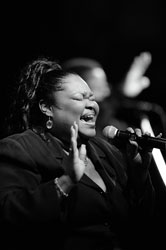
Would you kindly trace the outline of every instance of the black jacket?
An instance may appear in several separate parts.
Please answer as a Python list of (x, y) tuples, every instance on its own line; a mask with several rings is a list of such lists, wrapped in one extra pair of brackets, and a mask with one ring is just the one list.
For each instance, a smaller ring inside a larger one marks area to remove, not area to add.
[(151, 216), (154, 205), (154, 190), (149, 175), (148, 177), (144, 191), (140, 197), (137, 196), (128, 176), (127, 175), (127, 165), (120, 151), (112, 145), (100, 138), (96, 138), (90, 139), (87, 145), (88, 154), (93, 162), (95, 167), (102, 177), (107, 187), (107, 191), (105, 194), (100, 187), (84, 174), (78, 184), (73, 188), (68, 197), (61, 200), (58, 198), (54, 183), (54, 178), (64, 174), (67, 162), (63, 160), (68, 156), (64, 152), (58, 140), (49, 134), (45, 137), (40, 136), (31, 130), (28, 130), (20, 134), (13, 135), (0, 141), (0, 221), (1, 235), (5, 243), (4, 249), (15, 249), (22, 249), (46, 247), (48, 249), (53, 246), (54, 248), (59, 250), (63, 249), (67, 250), (84, 249), (88, 250), (107, 249), (112, 249), (112, 245), (128, 244), (130, 240), (129, 234), (133, 231), (133, 225), (141, 224), (140, 221), (144, 221)]

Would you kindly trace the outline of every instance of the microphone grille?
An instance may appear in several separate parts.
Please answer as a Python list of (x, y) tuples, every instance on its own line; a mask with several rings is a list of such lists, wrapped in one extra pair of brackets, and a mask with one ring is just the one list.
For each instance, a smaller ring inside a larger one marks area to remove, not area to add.
[(112, 126), (106, 126), (103, 130), (103, 135), (107, 138), (114, 139), (118, 130), (117, 128), (111, 125)]

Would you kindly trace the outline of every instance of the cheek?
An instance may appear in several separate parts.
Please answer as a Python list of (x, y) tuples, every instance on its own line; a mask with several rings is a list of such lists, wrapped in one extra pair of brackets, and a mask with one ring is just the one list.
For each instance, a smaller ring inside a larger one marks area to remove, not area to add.
[(55, 124), (58, 124), (58, 126), (69, 126), (73, 125), (74, 121), (76, 121), (78, 123), (83, 112), (85, 107), (82, 103), (74, 102), (69, 102), (71, 103), (67, 103), (62, 107), (58, 109), (56, 108), (54, 111), (54, 118)]
[(65, 123), (68, 123), (73, 124), (74, 121), (79, 122), (80, 118), (81, 114), (82, 115), (84, 108), (84, 106), (82, 105), (78, 105), (74, 104), (76, 105), (68, 106), (62, 111), (63, 113), (62, 117), (63, 117)]
[(82, 114), (84, 110), (85, 107), (82, 103), (82, 105), (77, 103), (73, 103), (72, 105), (67, 106), (65, 110), (67, 114), (77, 117), (80, 117)]

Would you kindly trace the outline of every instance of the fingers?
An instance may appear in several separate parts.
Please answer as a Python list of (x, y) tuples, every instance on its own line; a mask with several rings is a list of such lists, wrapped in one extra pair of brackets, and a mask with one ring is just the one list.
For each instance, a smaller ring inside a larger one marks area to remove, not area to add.
[[(133, 158), (137, 153), (138, 147), (138, 145), (135, 139), (135, 134), (135, 132), (133, 128), (129, 127), (128, 126), (127, 131), (128, 131), (132, 134), (134, 135), (133, 138), (131, 135), (131, 138), (129, 140), (129, 144), (130, 145), (126, 144), (127, 148), (127, 154), (131, 157)], [(138, 131), (136, 132), (140, 134), (140, 132)]]
[(147, 136), (151, 136), (152, 135), (148, 132), (146, 132), (143, 134), (141, 129), (137, 128), (135, 128), (135, 131), (133, 128), (129, 127), (128, 126), (127, 131), (128, 131), (132, 134), (137, 136), (135, 137), (134, 135), (132, 138), (132, 135), (130, 140), (133, 141), (131, 140), (136, 140), (136, 137), (141, 137), (143, 135)]
[(123, 84), (123, 94), (129, 97), (134, 97), (141, 93), (143, 90), (149, 87), (151, 83), (149, 78), (146, 76), (144, 76), (144, 75), (152, 60), (152, 57), (150, 53), (148, 52), (142, 52), (141, 54), (135, 57), (126, 75), (126, 77)]
[(148, 88), (150, 85), (150, 79), (148, 77), (144, 76), (143, 76), (139, 79), (139, 83), (142, 88), (142, 90)]
[(71, 147), (72, 151), (74, 151), (75, 152), (77, 148), (77, 142), (78, 130), (78, 126), (75, 121), (74, 123), (71, 127)]
[(77, 139), (78, 135), (78, 126), (75, 120), (73, 126), (75, 130), (75, 139)]
[(162, 137), (162, 133), (160, 133), (155, 137), (160, 138)]
[[(71, 150), (72, 150), (74, 154), (78, 156), (77, 142), (78, 132), (78, 126), (76, 122), (75, 121), (72, 127), (71, 125)], [(86, 157), (86, 148), (85, 144), (82, 144), (79, 150), (79, 158), (84, 161)]]
[[(141, 137), (142, 136), (142, 132), (141, 129), (137, 128), (135, 128), (135, 131), (132, 127), (128, 127), (127, 130), (128, 131), (133, 134), (135, 133), (138, 137)], [(146, 134), (148, 133), (149, 134), (147, 131)]]
[[(129, 140), (130, 144), (135, 145), (136, 148), (137, 146), (138, 151), (142, 150), (146, 152), (152, 152), (152, 148), (150, 148), (150, 147), (146, 145), (146, 142), (144, 145), (144, 140), (139, 140), (139, 137), (140, 139), (143, 135), (149, 137), (147, 136), (151, 136), (151, 133), (147, 132), (142, 133), (142, 130), (138, 128), (135, 128), (135, 131), (133, 128), (129, 127), (128, 129), (127, 127), (127, 131), (128, 131), (132, 134), (133, 134)], [(161, 137), (161, 134), (159, 134), (158, 137)]]
[(142, 53), (134, 58), (133, 62), (131, 66), (132, 72), (139, 77), (143, 76), (144, 75), (152, 60), (152, 57), (150, 53), (148, 52), (142, 52)]
[(152, 59), (152, 56), (150, 52), (142, 52), (140, 55), (140, 64), (142, 61), (142, 66), (143, 70), (142, 73), (143, 71), (143, 75), (151, 63)]
[(142, 136), (142, 132), (141, 129), (137, 128), (136, 127), (135, 132), (138, 137), (141, 137)]
[(79, 156), (81, 160), (85, 162), (87, 156), (86, 145), (84, 144), (82, 144), (79, 150)]

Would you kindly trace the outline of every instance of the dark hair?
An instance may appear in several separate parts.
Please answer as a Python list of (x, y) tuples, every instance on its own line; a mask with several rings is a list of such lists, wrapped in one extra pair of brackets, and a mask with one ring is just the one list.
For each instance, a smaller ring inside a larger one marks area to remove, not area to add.
[(46, 118), (44, 114), (41, 111), (39, 107), (39, 101), (42, 100), (49, 105), (53, 104), (54, 101), (53, 96), (53, 92), (57, 91), (62, 89), (62, 80), (69, 72), (63, 71), (61, 66), (55, 61), (50, 60), (47, 58), (43, 57), (32, 61), (25, 66), (21, 72), (16, 90), (15, 99), (11, 107), (11, 113), (8, 120), (8, 128), (7, 133), (10, 134), (24, 131), (26, 129), (33, 126), (40, 125)]

